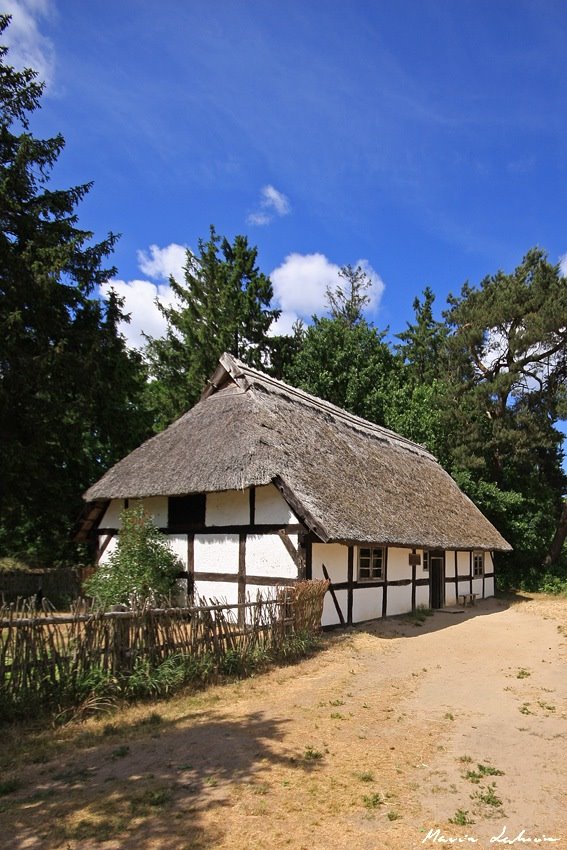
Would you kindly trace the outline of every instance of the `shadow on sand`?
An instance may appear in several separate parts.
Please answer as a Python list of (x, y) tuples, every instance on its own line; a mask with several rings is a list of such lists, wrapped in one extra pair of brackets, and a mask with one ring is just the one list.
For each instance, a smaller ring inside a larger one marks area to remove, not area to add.
[(422, 612), (403, 614), (365, 622), (354, 626), (349, 630), (355, 632), (363, 632), (386, 639), (405, 637), (417, 637), (457, 626), (469, 620), (501, 613), (514, 605), (529, 602), (531, 598), (528, 594), (508, 593), (492, 598), (478, 600), (476, 604), (465, 607), (454, 605), (435, 610), (427, 616)]

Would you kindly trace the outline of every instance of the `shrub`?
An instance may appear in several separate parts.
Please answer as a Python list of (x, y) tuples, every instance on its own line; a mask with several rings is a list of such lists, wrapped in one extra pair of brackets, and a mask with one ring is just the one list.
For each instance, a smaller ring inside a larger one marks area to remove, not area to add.
[(96, 605), (106, 609), (115, 604), (122, 604), (132, 607), (148, 602), (154, 605), (159, 604), (170, 592), (183, 565), (171, 549), (165, 537), (156, 527), (152, 519), (140, 505), (126, 510), (121, 513), (121, 529), (117, 546), (106, 562), (84, 583), (85, 592), (94, 599)]

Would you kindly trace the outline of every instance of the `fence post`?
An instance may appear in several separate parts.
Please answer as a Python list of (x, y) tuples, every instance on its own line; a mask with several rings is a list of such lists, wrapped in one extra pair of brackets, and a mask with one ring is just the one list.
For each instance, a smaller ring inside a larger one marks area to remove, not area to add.
[[(119, 616), (113, 619), (112, 626), (112, 662), (113, 672), (118, 674), (128, 672), (130, 668), (130, 660), (129, 656), (130, 642), (130, 617), (121, 617)], [(112, 607), (112, 611), (127, 611), (126, 606), (116, 605)]]

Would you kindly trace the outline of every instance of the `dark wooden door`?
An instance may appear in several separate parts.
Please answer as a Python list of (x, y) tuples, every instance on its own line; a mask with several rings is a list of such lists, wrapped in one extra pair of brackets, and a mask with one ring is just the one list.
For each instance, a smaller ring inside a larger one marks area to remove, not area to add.
[(433, 609), (439, 609), (443, 607), (445, 602), (445, 574), (444, 551), (431, 551), (429, 557), (430, 581), (430, 607)]

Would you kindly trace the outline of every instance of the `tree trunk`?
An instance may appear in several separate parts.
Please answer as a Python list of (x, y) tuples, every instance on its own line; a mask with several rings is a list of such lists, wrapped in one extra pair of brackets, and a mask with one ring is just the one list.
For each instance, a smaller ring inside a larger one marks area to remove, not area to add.
[(554, 537), (552, 541), (548, 552), (544, 560), (544, 566), (551, 566), (558, 562), (561, 555), (564, 543), (567, 537), (567, 501), (564, 501), (563, 508)]

